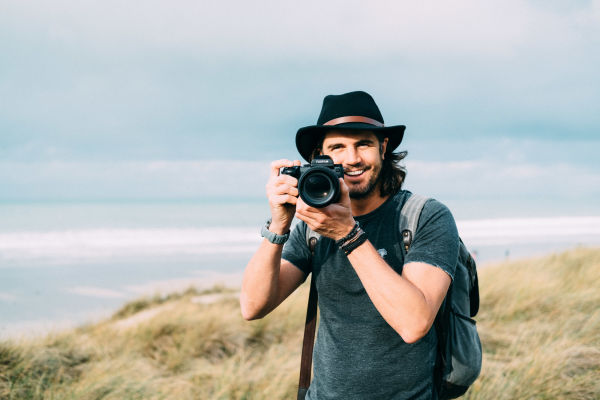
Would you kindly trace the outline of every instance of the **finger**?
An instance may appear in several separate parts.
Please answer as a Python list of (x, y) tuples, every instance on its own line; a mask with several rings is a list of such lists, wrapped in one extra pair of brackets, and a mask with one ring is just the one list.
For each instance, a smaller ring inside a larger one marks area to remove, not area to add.
[[(287, 200), (287, 196), (293, 197), (295, 200), (298, 196), (298, 192), (297, 188), (283, 185), (276, 187), (268, 188), (267, 192), (267, 196), (271, 204), (284, 204)], [(291, 203), (295, 204), (296, 200)], [(282, 198), (286, 198), (283, 201)]]
[(268, 196), (271, 193), (276, 194), (289, 193), (289, 188), (297, 188), (297, 180), (291, 176), (285, 175), (281, 175), (279, 176), (271, 177), (266, 185), (266, 191)]
[(292, 186), (288, 188), (288, 192), (287, 193), (292, 196), (297, 197), (299, 196), (299, 192), (297, 188)]
[(271, 162), (270, 169), (270, 176), (278, 176), (280, 172), (280, 169), (284, 167), (290, 167), (294, 165), (294, 162), (291, 161), (287, 159), (282, 159)]
[(295, 216), (300, 220), (306, 223), (308, 227), (314, 231), (316, 230), (316, 226), (315, 225), (314, 220), (313, 220), (307, 216), (301, 213), (296, 209), (296, 213)]
[(298, 198), (294, 196), (287, 194), (280, 195), (280, 196), (283, 202), (280, 204), (290, 204), (295, 206), (297, 203)]
[(340, 202), (345, 204), (349, 203), (349, 189), (345, 182), (343, 178), (339, 178), (340, 184)]
[(296, 212), (295, 216), (299, 219), (303, 221), (314, 231), (320, 231), (323, 227), (323, 222), (319, 219), (320, 215), (315, 215), (312, 213), (305, 210), (299, 210), (296, 204)]
[(300, 213), (304, 216), (313, 220), (316, 222), (323, 214), (323, 213), (320, 209), (312, 207), (306, 204), (302, 199), (303, 198), (298, 198), (296, 213)]
[(298, 179), (292, 176), (284, 174), (274, 177), (274, 181), (276, 185), (280, 185), (283, 184), (296, 187), (298, 184)]
[(299, 218), (302, 217), (301, 219), (306, 222), (314, 222), (314, 217), (316, 216), (313, 211), (309, 210), (311, 207), (306, 204), (302, 199), (300, 196), (297, 200), (296, 207), (296, 213)]
[(274, 182), (270, 185), (268, 185), (268, 189), (267, 187), (268, 192), (272, 192), (275, 194), (282, 194), (286, 193), (291, 194), (297, 196), (298, 194), (298, 189), (296, 185), (290, 184), (287, 182)]
[(279, 195), (275, 195), (270, 198), (270, 203), (273, 205), (281, 205), (290, 204), (295, 206), (297, 201), (297, 198), (288, 194), (281, 194)]
[(303, 212), (307, 207), (309, 207), (300, 196), (297, 203), (297, 210), (299, 210)]
[(287, 194), (291, 195), (295, 197), (298, 197), (299, 193), (298, 189), (294, 186), (292, 186), (285, 184), (281, 184), (275, 186), (274, 194), (277, 195)]
[(340, 194), (343, 198), (344, 197), (348, 194), (349, 194), (350, 190), (348, 188), (348, 184), (347, 186), (345, 181), (344, 183), (344, 178), (339, 178), (340, 182)]

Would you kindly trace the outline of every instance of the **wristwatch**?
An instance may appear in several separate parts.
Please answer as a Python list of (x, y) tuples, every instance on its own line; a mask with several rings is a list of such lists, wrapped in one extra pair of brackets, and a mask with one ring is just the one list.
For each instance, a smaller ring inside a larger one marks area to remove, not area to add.
[(261, 230), (261, 236), (265, 238), (270, 242), (274, 244), (284, 244), (288, 239), (290, 234), (289, 232), (283, 235), (279, 235), (274, 233), (269, 230), (270, 225), (272, 221), (270, 217), (264, 225)]

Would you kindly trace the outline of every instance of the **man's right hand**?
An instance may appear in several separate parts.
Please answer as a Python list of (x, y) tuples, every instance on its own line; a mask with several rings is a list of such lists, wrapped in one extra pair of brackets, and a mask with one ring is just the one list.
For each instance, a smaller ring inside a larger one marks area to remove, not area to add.
[(295, 213), (295, 207), (299, 192), (297, 188), (298, 180), (290, 175), (280, 174), (280, 169), (284, 167), (299, 166), (302, 164), (299, 160), (292, 161), (285, 159), (271, 162), (271, 171), (269, 179), (266, 186), (266, 192), (271, 211), (272, 221), (269, 230), (274, 233), (279, 234), (284, 234), (288, 232)]

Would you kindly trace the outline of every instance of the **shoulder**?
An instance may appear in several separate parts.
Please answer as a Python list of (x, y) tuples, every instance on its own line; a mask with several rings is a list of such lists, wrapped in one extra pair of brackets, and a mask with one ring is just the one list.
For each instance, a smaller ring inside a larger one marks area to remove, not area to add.
[(452, 216), (450, 209), (443, 203), (433, 198), (429, 198), (424, 205), (422, 213), (426, 214), (426, 215), (430, 214), (434, 215), (435, 214), (447, 214)]
[(455, 227), (454, 218), (449, 208), (443, 203), (433, 198), (418, 194), (414, 194), (406, 190), (401, 190), (395, 194), (393, 199), (397, 205), (398, 210), (405, 206), (408, 199), (414, 196), (420, 198), (424, 203), (419, 216), (418, 219), (417, 231), (424, 227), (425, 225), (441, 223), (445, 223)]
[(452, 214), (446, 205), (434, 199), (430, 199), (425, 203), (420, 216), (415, 234), (413, 243), (405, 260), (406, 263), (411, 262), (422, 262), (439, 267), (446, 272), (453, 278), (458, 255), (459, 239), (457, 228)]
[(456, 231), (456, 226), (454, 218), (449, 208), (445, 204), (435, 199), (431, 198), (426, 201), (423, 207), (417, 228), (418, 230), (426, 225), (431, 225), (429, 224), (444, 226), (452, 228)]

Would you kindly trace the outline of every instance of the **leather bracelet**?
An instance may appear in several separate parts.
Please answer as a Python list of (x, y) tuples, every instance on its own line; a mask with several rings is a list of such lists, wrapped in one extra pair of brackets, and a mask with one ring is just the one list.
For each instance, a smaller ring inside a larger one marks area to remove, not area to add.
[(336, 241), (336, 246), (337, 244), (339, 248), (340, 247), (355, 236), (357, 232), (360, 228), (358, 221), (355, 221), (355, 224), (350, 232), (344, 237)]
[(365, 232), (361, 229), (360, 228), (358, 232), (356, 235), (352, 240), (348, 242), (339, 247), (343, 250), (346, 255), (348, 255), (354, 250), (367, 241), (368, 238)]
[(357, 222), (350, 233), (343, 238), (335, 242), (340, 248), (347, 245), (351, 242), (356, 239), (361, 230)]

